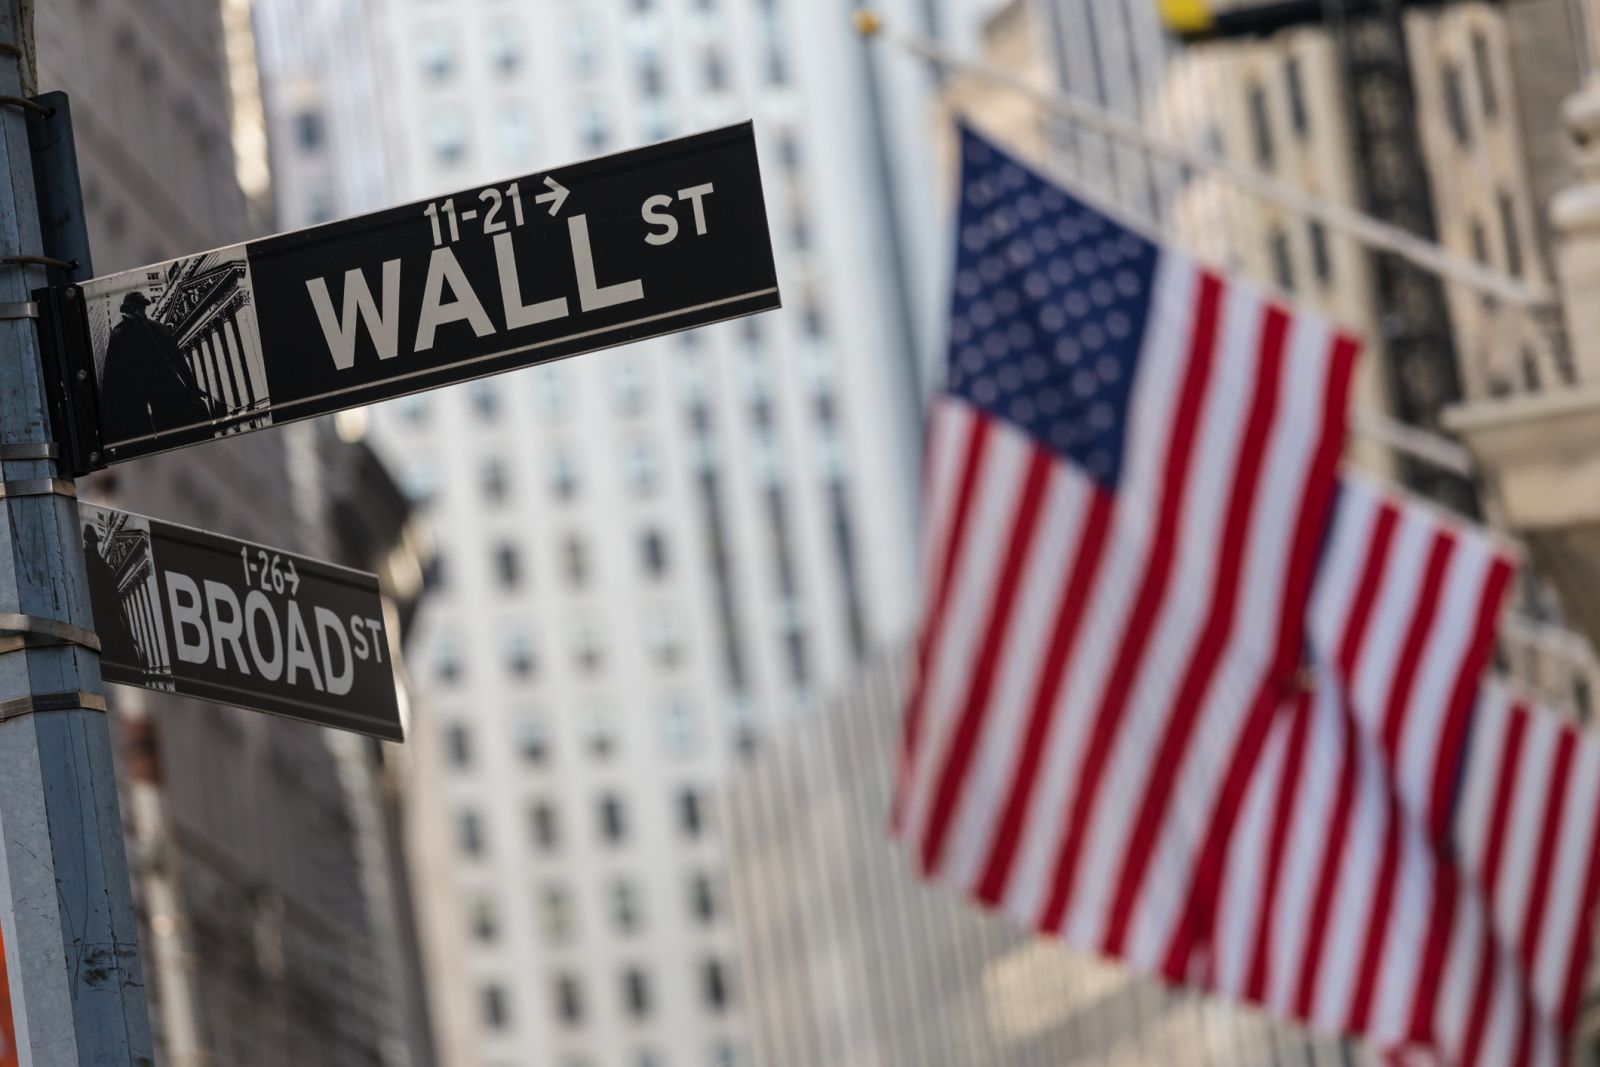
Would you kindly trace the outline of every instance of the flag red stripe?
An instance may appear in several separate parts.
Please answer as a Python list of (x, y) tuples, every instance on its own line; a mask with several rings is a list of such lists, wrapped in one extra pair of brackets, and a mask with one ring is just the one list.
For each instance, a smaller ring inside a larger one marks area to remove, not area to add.
[(1501, 868), (1500, 862), (1506, 827), (1509, 821), (1515, 784), (1521, 765), (1521, 753), (1528, 719), (1522, 704), (1513, 706), (1495, 785), (1496, 790), (1482, 875), (1486, 902), (1492, 920), (1497, 887)]
[(1195, 457), (1194, 440), (1198, 430), (1201, 410), (1216, 358), (1222, 286), (1219, 276), (1201, 271), (1193, 331), (1171, 439), (1166, 455), (1153, 545), (1127, 627), (1094, 721), (1087, 750), (1066, 811), (1066, 827), (1058, 853), (1053, 880), (1039, 923), (1045, 930), (1058, 931), (1076, 880), (1077, 866), (1085, 833), (1101, 795), (1101, 780), (1121, 725), (1126, 701), (1165, 595), (1172, 568), (1188, 485), (1187, 471)]
[(1233, 630), (1241, 586), (1244, 553), (1250, 542), (1250, 528), (1268, 449), (1267, 441), (1277, 413), (1289, 319), (1283, 309), (1268, 305), (1263, 316), (1253, 392), (1220, 543), (1216, 584), (1210, 611), (1182, 679), (1158, 749), (1115, 891), (1104, 948), (1110, 954), (1120, 954), (1128, 925), (1176, 785), (1211, 682)]
[(1307, 689), (1297, 697), (1286, 760), (1280, 780), (1266, 860), (1262, 873), (1263, 887), (1257, 918), (1251, 964), (1245, 992), (1246, 998), (1258, 1002), (1264, 1000), (1270, 976), (1270, 954), (1273, 921), (1277, 913), (1277, 892), (1281, 878), (1290, 825), (1296, 811), (1301, 782), (1301, 773), (1313, 710), (1313, 694)]
[(938, 782), (922, 844), (922, 862), (925, 873), (938, 869), (948, 836), (951, 819), (977, 745), (978, 734), (987, 710), (1000, 652), (1015, 616), (1012, 603), (1039, 524), (1039, 517), (1053, 465), (1051, 452), (1034, 445), (1011, 529), (1011, 536), (975, 668)]
[(1474, 627), (1475, 643), (1464, 655), (1440, 735), (1439, 748), (1434, 761), (1435, 775), (1433, 785), (1428, 830), (1431, 837), (1437, 838), (1445, 834), (1456, 785), (1463, 770), (1466, 754), (1466, 731), (1482, 674), (1492, 650), (1494, 639), (1493, 619), (1497, 614), (1514, 573), (1513, 564), (1498, 556), (1492, 563), (1481, 595)]
[(1366, 1030), (1378, 981), (1378, 969), (1384, 955), (1392, 919), (1394, 894), (1400, 860), (1403, 808), (1391, 787), (1387, 795), (1386, 812), (1387, 820), (1375, 894), (1368, 912), (1364, 945), (1358, 972), (1349, 1025), (1353, 1031), (1362, 1032)]
[(1541, 934), (1559, 834), (1564, 820), (1571, 766), (1575, 754), (1577, 735), (1569, 729), (1561, 729), (1554, 766), (1550, 777), (1534, 870), (1531, 893), (1525, 913), (1521, 939), (1521, 958), (1529, 975), (1535, 971)]
[(1408, 1040), (1429, 1044), (1435, 1040), (1435, 1019), (1445, 961), (1453, 928), (1457, 920), (1460, 877), (1455, 862), (1433, 862), (1434, 875), (1429, 930), (1414, 993), (1412, 1013), (1407, 1033)]
[(1023, 821), (1044, 753), (1058, 692), (1088, 604), (1114, 512), (1114, 497), (1096, 488), (1090, 492), (1090, 509), (1060, 600), (1042, 670), (1034, 692), (1020, 763), (1015, 771), (997, 831), (974, 894), (983, 902), (994, 905), (1002, 898), (1020, 842)]
[(1472, 1007), (1468, 1020), (1468, 1027), (1461, 1054), (1460, 1061), (1463, 1067), (1471, 1067), (1478, 1062), (1484, 1034), (1489, 1020), (1496, 966), (1497, 943), (1493, 934), (1491, 916), (1486, 912), (1484, 918), (1483, 943)]
[(1558, 1023), (1564, 1028), (1570, 1027), (1576, 1018), (1590, 954), (1593, 932), (1592, 928), (1597, 898), (1600, 894), (1600, 820), (1596, 820), (1594, 831), (1590, 841), (1588, 866), (1585, 877), (1581, 908), (1566, 973), (1565, 990)]
[(1335, 801), (1333, 818), (1318, 873), (1317, 884), (1307, 925), (1306, 945), (1298, 978), (1293, 1010), (1298, 1017), (1311, 1018), (1314, 994), (1327, 930), (1327, 921), (1338, 876), (1339, 867), (1344, 855), (1357, 782), (1358, 738), (1353, 714), (1343, 714), (1342, 761)]
[(933, 599), (924, 618), (912, 695), (907, 707), (901, 757), (901, 775), (891, 813), (891, 826), (897, 832), (902, 826), (919, 742), (928, 667), (934, 641), (941, 628), (969, 517), (990, 429), (989, 419), (974, 418), (972, 424), (948, 538), (945, 542)]
[(1385, 754), (1398, 765), (1403, 727), (1423, 649), (1428, 639), (1434, 634), (1437, 611), (1445, 575), (1455, 548), (1455, 540), (1441, 529), (1435, 531), (1424, 568), (1421, 587), (1392, 682), (1382, 724), (1382, 735)]
[(1374, 521), (1364, 567), (1358, 586), (1356, 595), (1348, 613), (1335, 660), (1344, 678), (1353, 678), (1355, 674), (1357, 653), (1366, 634), (1379, 587), (1385, 572), (1399, 513), (1389, 502), (1385, 501), (1380, 505)]

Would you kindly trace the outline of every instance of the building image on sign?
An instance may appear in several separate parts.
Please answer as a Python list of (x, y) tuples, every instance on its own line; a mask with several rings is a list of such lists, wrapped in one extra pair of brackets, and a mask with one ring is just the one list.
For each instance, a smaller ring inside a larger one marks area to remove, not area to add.
[(270, 400), (245, 245), (241, 244), (153, 265), (118, 277), (113, 284), (88, 284), (84, 289), (102, 410), (102, 434), (107, 447), (148, 438), (155, 433), (211, 422), (216, 437), (271, 425)]
[(139, 663), (142, 673), (135, 683), (148, 688), (173, 689), (172, 665), (159, 586), (157, 582), (149, 521), (141, 516), (85, 505), (82, 510), (86, 567), (97, 631), (106, 665)]

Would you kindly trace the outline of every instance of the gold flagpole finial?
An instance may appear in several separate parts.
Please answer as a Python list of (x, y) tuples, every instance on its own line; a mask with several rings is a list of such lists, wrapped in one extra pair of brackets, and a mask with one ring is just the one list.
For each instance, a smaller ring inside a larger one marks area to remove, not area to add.
[(854, 11), (852, 15), (852, 23), (855, 30), (863, 37), (871, 37), (877, 34), (882, 28), (882, 20), (877, 13), (868, 8), (861, 8)]

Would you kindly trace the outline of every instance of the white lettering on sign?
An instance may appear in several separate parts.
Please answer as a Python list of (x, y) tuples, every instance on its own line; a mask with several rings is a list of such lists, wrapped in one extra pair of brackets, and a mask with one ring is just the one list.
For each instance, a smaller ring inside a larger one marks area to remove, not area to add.
[(397, 353), (400, 322), (398, 310), (401, 272), (401, 260), (386, 260), (382, 266), (382, 306), (376, 305), (362, 270), (352, 269), (345, 273), (342, 310), (336, 318), (326, 280), (314, 277), (306, 283), (314, 308), (336, 366), (340, 370), (353, 366), (357, 336), (357, 319), (366, 325), (380, 359), (392, 359)]
[(249, 589), (241, 602), (238, 592), (228, 584), (208, 579), (200, 583), (182, 572), (164, 571), (168, 608), (177, 655), (181, 661), (284, 684), (306, 686), (334, 696), (348, 695), (354, 687), (356, 661), (384, 663), (382, 620), (355, 615), (346, 618), (319, 604), (309, 607), (317, 636), (313, 643), (301, 605), (290, 595), (276, 602), (262, 589)]
[(680, 230), (679, 220), (669, 210), (675, 202), (690, 201), (697, 236), (704, 236), (708, 231), (703, 200), (714, 192), (714, 183), (704, 183), (678, 191), (676, 198), (668, 194), (656, 194), (646, 199), (641, 208), (641, 217), (649, 226), (661, 228), (644, 236), (647, 243), (656, 246), (670, 244), (678, 237)]
[[(435, 248), (430, 257), (414, 351), (421, 352), (432, 349), (436, 327), (447, 323), (464, 320), (468, 321), (476, 336), (482, 337), (495, 332), (495, 327), (471, 287), (452, 250), (447, 247)], [(443, 287), (447, 282), (454, 298), (446, 304), (443, 300)]]
[[(517, 329), (567, 317), (572, 312), (567, 297), (560, 295), (525, 304), (511, 231), (499, 227), (492, 235), (504, 323), (496, 326), (449, 244), (438, 245), (430, 253), (412, 353), (432, 351), (440, 327), (465, 321), (479, 339), (502, 329)], [(341, 310), (336, 314), (326, 278), (311, 278), (305, 283), (333, 362), (340, 371), (353, 368), (360, 329), (367, 331), (381, 360), (393, 359), (399, 351), (401, 260), (387, 260), (382, 265), (382, 299), (377, 301), (361, 268), (345, 271)], [(581, 311), (596, 311), (645, 298), (642, 280), (637, 278), (605, 285), (600, 285), (586, 214), (567, 218), (569, 242)], [(679, 223), (671, 214), (652, 215), (650, 205), (671, 205), (671, 197), (654, 197), (646, 203), (645, 220), (666, 228), (664, 235), (646, 235), (647, 242), (665, 244), (677, 236)], [(709, 183), (679, 192), (679, 199), (691, 200), (697, 234), (707, 232), (702, 198), (714, 191)]]

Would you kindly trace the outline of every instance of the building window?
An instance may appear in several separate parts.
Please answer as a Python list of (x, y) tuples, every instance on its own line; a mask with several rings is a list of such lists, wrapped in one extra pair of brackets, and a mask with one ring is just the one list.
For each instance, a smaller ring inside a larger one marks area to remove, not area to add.
[(1479, 86), (1482, 110), (1486, 117), (1491, 118), (1496, 116), (1498, 109), (1498, 94), (1489, 49), (1489, 43), (1482, 30), (1473, 30), (1471, 41), (1475, 72)]
[(717, 1042), (713, 1047), (710, 1062), (711, 1067), (739, 1067), (740, 1062), (735, 1046), (732, 1041), (724, 1039)]
[(1270, 246), (1275, 281), (1279, 288), (1291, 293), (1294, 288), (1294, 274), (1292, 254), (1288, 234), (1280, 229), (1274, 229), (1270, 238)]
[(315, 152), (323, 146), (325, 139), (324, 119), (320, 112), (312, 110), (305, 110), (295, 115), (294, 120), (295, 139), (300, 149), (306, 152)]
[(438, 163), (444, 166), (452, 166), (462, 161), (466, 153), (467, 129), (466, 121), (459, 109), (448, 107), (434, 112), (429, 124), (429, 136), (431, 148)]
[(692, 840), (700, 837), (704, 828), (704, 817), (702, 799), (699, 792), (693, 786), (686, 786), (681, 791), (678, 798), (679, 820), (684, 835)]
[(549, 756), (549, 743), (548, 728), (543, 716), (536, 711), (524, 711), (517, 715), (516, 732), (516, 740), (517, 748), (522, 758), (529, 763), (543, 764)]
[(485, 1023), (491, 1029), (504, 1030), (509, 1024), (509, 1014), (506, 996), (502, 987), (496, 983), (491, 983), (482, 989), (482, 1007)]
[(647, 977), (640, 968), (630, 967), (624, 971), (622, 984), (625, 1009), (634, 1019), (641, 1019), (647, 1016), (650, 1010), (650, 992)]
[(534, 370), (535, 401), (539, 414), (553, 421), (564, 419), (569, 412), (571, 405), (571, 380), (568, 369), (560, 366), (547, 366)]
[[(462, 673), (461, 661), (453, 639), (446, 635), (441, 637), (435, 651), (435, 674), (441, 683), (448, 685), (457, 681)], [(435, 567), (439, 565), (440, 557), (435, 557)]]
[(626, 478), (632, 492), (637, 496), (646, 497), (654, 495), (659, 486), (660, 466), (658, 450), (649, 439), (638, 437), (631, 441), (625, 454)]
[(519, 556), (515, 545), (508, 543), (502, 543), (494, 550), (494, 563), (495, 573), (501, 586), (508, 589), (516, 589), (520, 583), (521, 573)]
[(597, 674), (603, 669), (605, 660), (605, 644), (599, 626), (591, 621), (583, 621), (576, 626), (574, 637), (574, 658), (579, 669), (586, 674)]
[(502, 78), (511, 78), (521, 66), (523, 41), (520, 23), (508, 16), (500, 16), (487, 23), (487, 47), (491, 68)]
[(641, 535), (641, 553), (646, 572), (650, 577), (658, 579), (666, 575), (669, 563), (668, 552), (664, 535), (659, 530), (651, 528)]
[(778, 148), (777, 153), (780, 163), (785, 170), (792, 173), (800, 170), (802, 163), (802, 152), (800, 142), (793, 129), (785, 127), (778, 133)]
[(1305, 136), (1308, 130), (1308, 116), (1302, 76), (1300, 56), (1291, 56), (1285, 62), (1285, 77), (1289, 110), (1292, 125), (1296, 135)]
[(1274, 148), (1267, 97), (1264, 87), (1258, 84), (1251, 84), (1248, 97), (1257, 163), (1264, 168), (1271, 168), (1274, 157)]
[(1312, 221), (1308, 225), (1308, 234), (1314, 271), (1319, 283), (1326, 284), (1332, 279), (1332, 262), (1325, 228), (1320, 222)]
[(601, 798), (598, 809), (601, 834), (604, 840), (613, 844), (623, 841), (626, 836), (626, 816), (622, 799), (614, 794), (607, 794)]
[(1478, 219), (1474, 218), (1469, 221), (1469, 230), (1473, 255), (1478, 264), (1487, 264), (1489, 259), (1487, 235), (1482, 223)]
[(472, 762), (471, 734), (468, 726), (461, 722), (449, 725), (445, 731), (446, 741), (445, 745), (447, 757), (452, 766), (459, 768), (469, 767)]
[(624, 935), (630, 935), (638, 932), (642, 924), (640, 895), (634, 882), (626, 878), (619, 878), (612, 883), (611, 892), (612, 917), (617, 930)]
[(638, 415), (644, 410), (648, 397), (648, 382), (646, 372), (639, 359), (628, 353), (620, 353), (615, 356), (611, 366), (611, 383), (614, 406), (620, 415), (631, 416)]
[(582, 1021), (583, 1013), (583, 1001), (581, 987), (575, 975), (564, 974), (557, 977), (555, 984), (556, 1013), (559, 1019), (569, 1025), (576, 1025)]
[(531, 162), (534, 152), (533, 122), (528, 110), (520, 101), (508, 101), (497, 105), (494, 114), (495, 143), (501, 162), (508, 167), (524, 166)]
[(1442, 68), (1443, 91), (1447, 117), (1456, 140), (1461, 147), (1466, 147), (1470, 141), (1470, 128), (1465, 103), (1460, 66), (1452, 62), (1446, 62)]
[(565, 574), (570, 585), (576, 588), (582, 588), (588, 583), (590, 576), (590, 568), (588, 546), (584, 538), (576, 534), (569, 534), (562, 542), (561, 555)]
[(573, 9), (567, 30), (569, 60), (574, 73), (582, 78), (592, 75), (598, 70), (600, 55), (600, 31), (597, 17), (592, 9), (579, 6)]
[(523, 624), (512, 623), (505, 628), (503, 640), (504, 644), (503, 651), (505, 666), (508, 673), (515, 678), (526, 679), (536, 671), (537, 663), (534, 641), (530, 632)]
[(497, 909), (493, 898), (486, 895), (480, 895), (474, 898), (471, 910), (470, 927), (473, 936), (478, 940), (486, 943), (493, 942), (497, 936), (499, 927)]
[(540, 922), (546, 939), (553, 944), (563, 944), (570, 940), (574, 927), (573, 907), (571, 893), (562, 885), (547, 885), (542, 892), (540, 899)]
[(454, 30), (444, 24), (435, 24), (423, 28), (418, 44), (420, 65), (427, 78), (436, 83), (442, 82), (452, 76), (456, 68), (456, 38)]
[(684, 641), (683, 631), (676, 614), (668, 608), (662, 608), (648, 615), (645, 635), (646, 645), (657, 665), (665, 670), (675, 667), (682, 661)]
[(554, 495), (560, 500), (572, 500), (578, 494), (579, 484), (576, 456), (565, 444), (557, 443), (550, 448), (549, 457), (550, 488)]
[(552, 851), (560, 846), (560, 833), (558, 816), (555, 808), (549, 801), (535, 801), (530, 810), (530, 821), (533, 838), (539, 848), (546, 851)]
[(687, 756), (694, 751), (697, 734), (692, 706), (686, 698), (676, 694), (666, 698), (663, 704), (661, 722), (662, 746), (668, 755), (676, 757)]
[(1573, 687), (1573, 701), (1577, 717), (1580, 722), (1586, 723), (1590, 720), (1592, 713), (1592, 706), (1590, 686), (1588, 679), (1582, 676), (1574, 678)]
[(790, 681), (798, 690), (802, 690), (809, 684), (809, 653), (806, 633), (797, 621), (791, 620), (784, 632), (784, 643)]
[(730, 994), (723, 966), (719, 960), (712, 958), (704, 961), (702, 965), (702, 988), (704, 1000), (708, 1010), (720, 1013), (728, 1007)]
[(717, 913), (717, 896), (713, 880), (709, 874), (704, 872), (698, 872), (691, 876), (689, 887), (689, 908), (691, 916), (702, 924), (710, 924), (715, 920)]
[(481, 816), (475, 811), (469, 809), (459, 812), (457, 822), (457, 843), (462, 853), (470, 857), (480, 857), (485, 849), (485, 839)]
[(588, 149), (598, 151), (605, 147), (609, 137), (609, 124), (604, 106), (598, 99), (590, 98), (580, 106), (579, 131), (583, 141)]
[(1520, 242), (1520, 234), (1514, 202), (1506, 192), (1501, 191), (1496, 194), (1506, 260), (1506, 268), (1513, 276), (1520, 276), (1523, 269), (1522, 250)]
[(594, 697), (585, 704), (583, 729), (591, 755), (602, 759), (610, 756), (616, 748), (617, 717), (614, 707), (609, 700)]
[(705, 85), (708, 90), (714, 92), (723, 90), (727, 84), (727, 70), (725, 61), (719, 50), (715, 48), (707, 48), (703, 58), (703, 72)]
[(492, 505), (499, 505), (505, 502), (507, 491), (507, 482), (505, 464), (499, 458), (488, 458), (482, 464), (480, 470), (480, 485), (486, 502)]
[(401, 474), (401, 487), (407, 498), (420, 508), (432, 500), (437, 490), (438, 480), (437, 466), (430, 458), (418, 457), (405, 464)]
[(498, 417), (500, 406), (496, 380), (492, 379), (483, 379), (471, 383), (467, 388), (473, 412), (480, 420), (491, 421)]

